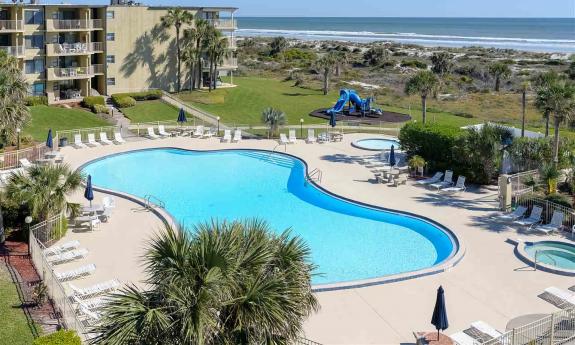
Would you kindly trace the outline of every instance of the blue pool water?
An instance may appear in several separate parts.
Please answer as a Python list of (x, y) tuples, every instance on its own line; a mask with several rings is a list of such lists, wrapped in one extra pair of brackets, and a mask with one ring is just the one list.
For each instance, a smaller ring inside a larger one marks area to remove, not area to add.
[(353, 146), (364, 149), (369, 150), (379, 151), (384, 150), (390, 150), (392, 145), (396, 149), (400, 149), (400, 143), (396, 140), (391, 139), (375, 138), (366, 139), (358, 140), (353, 143)]
[(305, 165), (300, 160), (284, 155), (258, 151), (239, 150), (210, 152), (193, 152), (176, 149), (154, 149), (113, 156), (91, 163), (84, 168), (85, 172), (92, 175), (92, 182), (96, 186), (119, 191), (142, 197), (151, 194), (164, 201), (167, 209), (179, 222), (189, 225), (213, 219), (242, 219), (257, 217), (267, 220), (278, 233), (290, 227), (293, 234), (301, 236), (311, 248), (313, 262), (319, 266), (318, 273), (322, 274), (314, 278), (313, 284), (343, 282), (371, 278), (423, 269), (439, 263), (449, 257), (454, 248), (451, 238), (443, 231), (430, 223), (417, 218), (361, 206), (332, 196), (311, 185), (304, 183)]
[(525, 250), (530, 257), (534, 259), (537, 252), (537, 261), (542, 262), (548, 265), (570, 270), (575, 270), (575, 246), (566, 243), (549, 241), (540, 241), (542, 242), (537, 242), (530, 245), (526, 245)]

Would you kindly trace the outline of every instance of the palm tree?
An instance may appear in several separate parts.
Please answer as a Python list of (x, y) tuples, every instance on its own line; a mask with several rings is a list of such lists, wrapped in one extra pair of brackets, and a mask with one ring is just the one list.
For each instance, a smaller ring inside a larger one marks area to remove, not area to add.
[(28, 91), (28, 84), (24, 78), (19, 67), (18, 60), (12, 56), (8, 56), (5, 51), (0, 51), (0, 128), (7, 138), (12, 142), (15, 138), (16, 129), (23, 127), (30, 119), (30, 113), (28, 108), (25, 103), (25, 98)]
[(439, 84), (439, 81), (437, 77), (433, 72), (425, 70), (419, 72), (408, 80), (405, 86), (405, 93), (409, 95), (418, 93), (421, 97), (422, 105), (422, 121), (425, 125), (426, 119), (427, 97), (435, 91)]
[(71, 170), (69, 166), (65, 165), (34, 165), (23, 172), (13, 173), (9, 178), (6, 188), (6, 196), (10, 199), (27, 205), (33, 218), (39, 221), (47, 220), (52, 216), (56, 215), (67, 209), (71, 209), (71, 204), (67, 202), (66, 196), (79, 188), (83, 177), (82, 173), (76, 170)]
[(270, 107), (265, 109), (262, 113), (262, 123), (268, 125), (269, 129), (268, 134), (268, 138), (276, 134), (279, 130), (279, 126), (284, 125), (287, 121), (287, 116), (283, 111)]
[(184, 42), (182, 54), (182, 59), (187, 67), (188, 67), (190, 71), (189, 76), (190, 74), (190, 90), (194, 90), (196, 87), (195, 79), (196, 77), (196, 68), (197, 68), (196, 64), (199, 53), (199, 49), (195, 45), (195, 39), (190, 39), (190, 35), (188, 30), (184, 30)]
[(559, 80), (558, 74), (554, 71), (549, 71), (547, 72), (538, 74), (533, 81), (537, 94), (535, 105), (539, 111), (541, 111), (545, 120), (545, 137), (549, 137), (550, 118), (551, 110), (545, 106), (549, 103), (543, 98), (546, 94), (545, 90)]
[(208, 57), (210, 64), (210, 81), (209, 90), (211, 91), (213, 86), (214, 90), (216, 87), (217, 71), (217, 65), (223, 63), (223, 59), (228, 49), (228, 39), (222, 36), (221, 31), (214, 29), (209, 32), (206, 38), (206, 44)]
[(303, 321), (314, 311), (318, 309), (318, 303), (311, 291), (311, 276), (315, 266), (309, 263), (310, 255), (309, 247), (299, 238), (290, 236), (289, 231), (277, 236), (264, 221), (249, 220), (242, 222), (215, 222), (201, 224), (192, 229), (176, 229), (168, 228), (151, 241), (144, 259), (149, 285), (145, 291), (130, 286), (113, 295), (103, 309), (103, 320), (95, 330), (99, 334), (94, 343), (117, 344), (284, 344), (293, 342), (301, 333)]
[(437, 53), (434, 53), (431, 57), (432, 66), (431, 70), (435, 73), (443, 77), (450, 72), (453, 66), (452, 59), (452, 55), (447, 52), (441, 52)]
[(270, 44), (271, 51), (270, 54), (274, 56), (279, 54), (283, 52), (288, 46), (288, 42), (285, 37), (275, 37)]
[(190, 36), (195, 40), (195, 46), (198, 51), (196, 63), (197, 68), (196, 83), (196, 87), (199, 89), (202, 85), (202, 73), (203, 69), (202, 62), (202, 58), (206, 49), (206, 38), (209, 33), (213, 28), (213, 25), (209, 21), (200, 18), (196, 18), (194, 25), (190, 32)]
[(507, 64), (502, 62), (496, 62), (492, 64), (491, 64), (488, 69), (489, 73), (495, 78), (495, 85), (494, 90), (499, 93), (501, 80), (507, 78), (511, 75), (511, 70)]
[(544, 96), (548, 103), (548, 107), (554, 115), (554, 148), (553, 155), (555, 164), (557, 164), (559, 159), (558, 155), (559, 149), (559, 138), (560, 134), (559, 132), (560, 124), (571, 119), (575, 111), (575, 84), (563, 81), (561, 82), (557, 82), (550, 86), (547, 91), (543, 92), (547, 95)]
[(167, 28), (174, 26), (176, 30), (176, 39), (177, 61), (177, 91), (179, 92), (181, 89), (181, 55), (180, 36), (180, 32), (182, 25), (191, 23), (193, 18), (193, 14), (186, 10), (179, 8), (173, 8), (168, 10), (167, 14), (162, 17), (161, 18), (162, 25)]
[(338, 78), (340, 76), (342, 68), (347, 64), (349, 63), (349, 54), (345, 51), (338, 51), (333, 53), (333, 56), (335, 60), (335, 74)]
[(337, 64), (337, 59), (334, 53), (328, 53), (318, 59), (315, 63), (316, 68), (319, 70), (323, 77), (323, 95), (327, 95), (329, 91), (329, 87), (330, 77), (334, 69)]
[(530, 84), (528, 81), (524, 81), (521, 85), (522, 101), (522, 114), (521, 133), (521, 137), (525, 137), (525, 129), (526, 113), (527, 97), (527, 93), (530, 88)]

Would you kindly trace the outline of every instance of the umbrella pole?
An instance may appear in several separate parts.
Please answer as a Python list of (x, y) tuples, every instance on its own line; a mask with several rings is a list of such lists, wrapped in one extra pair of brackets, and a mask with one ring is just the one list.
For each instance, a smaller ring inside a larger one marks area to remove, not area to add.
[(438, 330), (437, 337), (438, 342), (440, 339), (440, 330)]

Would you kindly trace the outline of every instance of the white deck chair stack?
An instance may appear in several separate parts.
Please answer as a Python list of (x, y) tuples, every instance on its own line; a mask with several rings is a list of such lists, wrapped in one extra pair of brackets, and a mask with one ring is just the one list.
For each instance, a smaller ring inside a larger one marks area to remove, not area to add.
[(95, 271), (96, 267), (94, 264), (88, 264), (90, 265), (85, 265), (68, 271), (60, 272), (55, 272), (55, 274), (56, 278), (60, 281), (65, 281), (70, 280), (77, 279), (81, 277), (86, 276), (91, 274)]

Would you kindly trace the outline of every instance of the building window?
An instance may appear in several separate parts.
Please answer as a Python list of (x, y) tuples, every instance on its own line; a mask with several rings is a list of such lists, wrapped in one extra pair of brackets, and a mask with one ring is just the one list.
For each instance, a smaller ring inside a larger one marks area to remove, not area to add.
[(44, 83), (40, 82), (35, 82), (37, 83), (33, 83), (30, 87), (30, 94), (34, 96), (42, 96), (44, 95), (45, 87)]
[(25, 36), (25, 47), (29, 49), (43, 49), (44, 45), (44, 36), (40, 34), (36, 34), (34, 35), (29, 35)]
[(115, 33), (107, 33), (106, 36), (106, 40), (109, 41), (115, 41)]
[(38, 10), (25, 10), (24, 13), (25, 24), (43, 24), (44, 22), (44, 16), (42, 11)]
[(115, 12), (113, 11), (107, 11), (106, 14), (106, 18), (109, 19), (114, 19), (115, 17)]
[(44, 61), (41, 59), (35, 59), (33, 60), (29, 60), (25, 61), (25, 73), (28, 74), (39, 74), (44, 72)]
[(116, 84), (116, 82), (115, 78), (107, 78), (107, 85), (112, 85), (112, 86)]
[(115, 63), (115, 55), (107, 55), (106, 58), (107, 63), (111, 64), (114, 63)]

